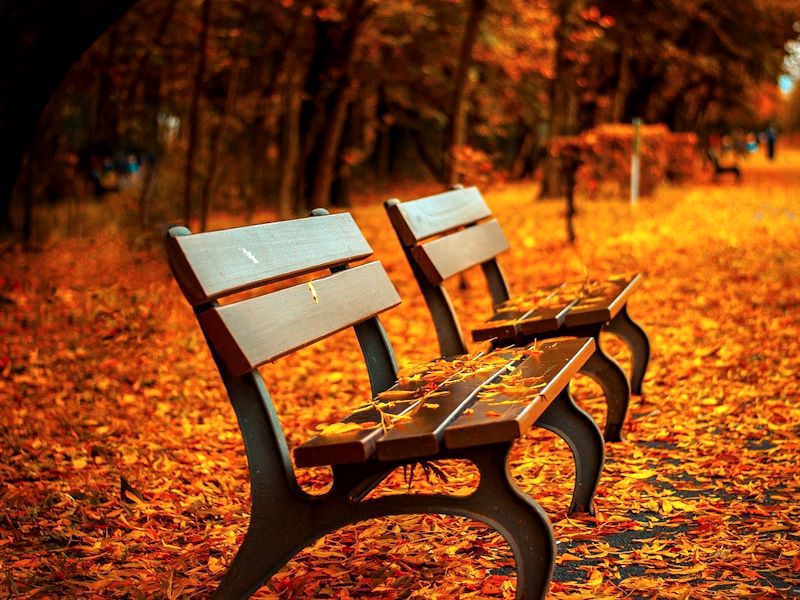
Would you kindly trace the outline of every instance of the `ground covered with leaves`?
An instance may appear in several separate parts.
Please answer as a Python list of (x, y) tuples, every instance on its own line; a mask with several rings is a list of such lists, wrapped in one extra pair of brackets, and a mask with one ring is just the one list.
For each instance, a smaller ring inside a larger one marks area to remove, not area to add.
[[(531, 186), (513, 186), (487, 194), (513, 244), (502, 265), (517, 291), (578, 276), (640, 270), (646, 277), (630, 304), (631, 313), (649, 331), (654, 353), (642, 396), (633, 398), (623, 442), (609, 445), (594, 518), (566, 518), (572, 483), (570, 452), (557, 437), (536, 428), (516, 444), (511, 467), (519, 486), (543, 505), (553, 521), (560, 552), (549, 598), (784, 598), (800, 596), (800, 467), (800, 187), (800, 152), (785, 151), (774, 164), (754, 158), (744, 166), (743, 180), (663, 190), (632, 209), (623, 201), (580, 201), (577, 248), (565, 246), (561, 203), (534, 203)], [(218, 583), (246, 528), (249, 506), (246, 469), (237, 424), (192, 314), (172, 281), (160, 251), (108, 230), (80, 238), (53, 240), (36, 253), (4, 248), (0, 269), (0, 594), (7, 597), (202, 598)], [(292, 560), (257, 595), (264, 598), (513, 598), (516, 581), (513, 556), (502, 538), (484, 525), (463, 519), (424, 515), (372, 520), (330, 534)], [(369, 387), (353, 334), (345, 332), (262, 369), (290, 443), (294, 447), (365, 400)], [(402, 363), (432, 359), (437, 345), (424, 305), (380, 206), (364, 206), (353, 212), (405, 301), (382, 318)], [(436, 487), (467, 493), (476, 483), (475, 471), (468, 464), (442, 464), (447, 484), (416, 476), (412, 486), (422, 493)], [(478, 274), (469, 274), (466, 290), (453, 290), (462, 316), (489, 308)], [(602, 422), (605, 405), (595, 384), (579, 376), (572, 387), (579, 402)], [(324, 468), (298, 472), (304, 487), (323, 489), (329, 476)], [(382, 495), (406, 490), (401, 473), (378, 488)], [(624, 364), (624, 348), (609, 338), (609, 345)]]

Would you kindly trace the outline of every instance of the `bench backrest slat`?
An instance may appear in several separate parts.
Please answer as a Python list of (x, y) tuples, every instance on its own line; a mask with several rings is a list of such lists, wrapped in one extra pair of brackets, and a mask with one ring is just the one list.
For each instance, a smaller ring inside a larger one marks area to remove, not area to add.
[(411, 250), (412, 255), (432, 285), (437, 285), (448, 278), (472, 267), (490, 260), (509, 249), (509, 243), (497, 220), (491, 220), (415, 246)]
[(223, 296), (301, 274), (345, 264), (371, 255), (372, 251), (350, 215), (338, 214), (256, 225), (212, 232), (173, 237), (167, 243), (178, 248), (170, 248), (170, 258), (179, 283), (190, 303), (196, 306)]
[[(371, 317), (400, 303), (400, 297), (379, 262), (371, 262), (329, 276), (233, 304), (211, 308), (199, 315), (201, 325), (233, 375), (241, 375), (260, 365), (317, 341)], [(315, 216), (313, 221), (325, 219)]]
[(457, 189), (431, 196), (399, 204), (398, 208), (403, 218), (395, 225), (402, 242), (409, 247), (430, 237), (473, 223), (490, 216), (493, 214), (476, 187)]

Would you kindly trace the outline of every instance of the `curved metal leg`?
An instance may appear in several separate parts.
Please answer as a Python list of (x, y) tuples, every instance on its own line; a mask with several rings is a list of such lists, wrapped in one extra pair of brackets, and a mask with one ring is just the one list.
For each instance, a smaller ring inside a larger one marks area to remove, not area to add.
[[(515, 556), (518, 571), (517, 598), (524, 600), (541, 600), (545, 598), (553, 570), (556, 550), (554, 537), (547, 514), (533, 499), (516, 488), (507, 470), (507, 461), (511, 443), (500, 443), (441, 454), (435, 458), (461, 458), (473, 462), (480, 470), (480, 482), (475, 492), (468, 496), (425, 495), (411, 494), (392, 495), (365, 501), (357, 500), (398, 464), (372, 462), (336, 468), (334, 487), (328, 494), (311, 499), (294, 497), (291, 509), (285, 505), (290, 497), (265, 499), (259, 510), (255, 507), (248, 532), (225, 577), (212, 596), (215, 600), (248, 598), (294, 555), (320, 537), (345, 525), (370, 518), (401, 514), (444, 514), (467, 517), (483, 522), (497, 530), (509, 544)], [(273, 512), (264, 509), (273, 506)], [(279, 489), (276, 496), (284, 495)]]
[[(243, 541), (220, 584), (211, 596), (211, 600), (236, 600), (248, 598), (254, 593), (276, 572), (303, 548), (314, 541), (319, 536), (314, 536), (309, 539), (304, 537), (302, 532), (293, 531), (296, 541), (289, 541), (288, 535), (295, 525), (303, 522), (303, 519), (284, 520), (277, 514), (269, 521), (253, 519)], [(276, 532), (274, 523), (281, 523), (286, 533)]]
[(604, 460), (604, 442), (600, 431), (593, 418), (575, 404), (568, 390), (564, 389), (539, 418), (535, 424), (555, 433), (565, 440), (573, 454), (575, 465), (575, 484), (569, 514), (580, 512), (594, 514), (593, 500), (602, 471)]
[(604, 352), (596, 336), (596, 350), (582, 368), (581, 372), (595, 380), (602, 388), (606, 399), (607, 409), (607, 414), (604, 432), (604, 438), (606, 442), (622, 441), (621, 433), (628, 407), (630, 395), (630, 384), (621, 366), (611, 357)]
[(632, 394), (642, 395), (642, 385), (650, 358), (650, 345), (648, 337), (643, 328), (630, 317), (626, 305), (619, 312), (605, 327), (604, 329), (618, 336), (628, 347), (631, 353), (631, 371), (630, 384)]
[(528, 600), (544, 600), (552, 575), (556, 551), (554, 537), (549, 519), (541, 507), (529, 496), (521, 492), (514, 484), (507, 469), (507, 457), (512, 444), (502, 443), (468, 449), (447, 456), (468, 459), (478, 467), (481, 479), (478, 488), (472, 495), (465, 497), (408, 495), (386, 497), (366, 502), (359, 506), (364, 512), (358, 519), (389, 514), (436, 513), (464, 516), (483, 522), (497, 530), (509, 544), (514, 554), (517, 565), (517, 599)]

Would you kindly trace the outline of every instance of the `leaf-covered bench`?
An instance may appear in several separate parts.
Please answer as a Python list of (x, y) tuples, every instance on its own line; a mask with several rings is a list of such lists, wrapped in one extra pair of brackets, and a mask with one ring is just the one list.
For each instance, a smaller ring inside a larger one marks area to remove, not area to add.
[[(245, 599), (300, 550), (327, 533), (355, 521), (392, 514), (439, 513), (475, 518), (497, 529), (509, 543), (518, 563), (518, 598), (543, 598), (552, 573), (555, 549), (550, 522), (536, 502), (516, 489), (505, 468), (511, 445), (532, 423), (558, 432), (569, 444), (576, 461), (576, 481), (571, 511), (590, 510), (603, 460), (603, 441), (595, 423), (572, 402), (568, 390), (569, 378), (589, 359), (595, 347), (592, 339), (555, 340), (532, 347), (433, 364), (399, 379), (395, 357), (377, 315), (401, 301), (379, 261), (349, 266), (368, 257), (372, 251), (349, 214), (327, 215), (198, 234), (181, 227), (171, 228), (166, 241), (170, 266), (205, 335), (242, 430), (250, 477), (252, 510), (248, 532), (213, 597)], [(372, 397), (354, 401), (354, 413), (294, 450), (297, 466), (332, 465), (333, 486), (322, 495), (309, 495), (298, 486), (288, 446), (258, 366), (352, 326), (362, 350), (372, 389)], [(406, 494), (367, 498), (368, 494), (397, 467), (452, 457), (474, 462), (481, 476), (475, 491), (469, 496)], [(266, 293), (223, 304), (217, 299), (269, 285)], [(298, 284), (296, 277), (314, 273), (314, 279)]]
[[(508, 240), (478, 190), (472, 187), (454, 189), (445, 193), (405, 202), (394, 199), (385, 202), (385, 208), (406, 255), (433, 319), (442, 355), (446, 356), (466, 353), (467, 347), (458, 318), (443, 284), (445, 280), (479, 264), (487, 280), (494, 308), (483, 324), (472, 331), (473, 341), (492, 340), (495, 346), (526, 345), (537, 339), (545, 339), (557, 336), (591, 337), (597, 344), (596, 351), (581, 370), (600, 383), (605, 395), (608, 409), (604, 435), (607, 442), (620, 440), (631, 391), (640, 395), (650, 353), (649, 341), (643, 329), (631, 319), (627, 311), (628, 299), (641, 280), (639, 274), (615, 276), (603, 281), (577, 281), (512, 296), (496, 257), (509, 248)], [(630, 349), (632, 358), (630, 382), (616, 361), (600, 348), (600, 331), (609, 331), (620, 337)]]

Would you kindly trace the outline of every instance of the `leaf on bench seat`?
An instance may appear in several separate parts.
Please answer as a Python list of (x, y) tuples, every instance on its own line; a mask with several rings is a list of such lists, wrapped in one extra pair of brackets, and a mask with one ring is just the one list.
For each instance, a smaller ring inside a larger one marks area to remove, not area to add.
[(369, 429), (374, 427), (378, 427), (379, 423), (370, 421), (370, 422), (357, 423), (353, 422), (345, 423), (347, 422), (339, 422), (324, 427), (318, 434), (322, 436), (333, 436), (339, 434), (365, 429)]
[[(504, 417), (509, 423), (504, 432), (526, 424), (542, 411), (537, 408), (540, 399), (544, 408), (591, 353), (594, 347), (592, 340), (557, 341), (535, 344), (528, 348), (498, 349), (488, 353), (448, 360), (440, 359), (404, 371), (397, 385), (357, 408), (343, 421), (325, 428), (319, 435), (295, 450), (295, 458), (299, 467), (364, 461), (376, 452), (380, 460), (395, 460), (435, 455), (449, 425), (463, 416), (475, 412), (478, 419)], [(574, 368), (564, 370), (576, 352), (582, 357)]]

